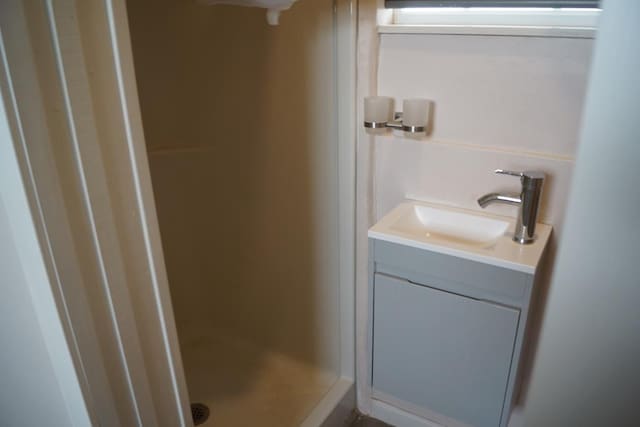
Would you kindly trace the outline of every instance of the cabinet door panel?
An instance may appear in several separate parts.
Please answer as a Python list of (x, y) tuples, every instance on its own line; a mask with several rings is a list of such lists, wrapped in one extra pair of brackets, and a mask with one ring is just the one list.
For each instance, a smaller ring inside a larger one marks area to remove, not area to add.
[(497, 427), (500, 421), (520, 311), (380, 275), (376, 273), (374, 286), (373, 388), (385, 394), (477, 427)]

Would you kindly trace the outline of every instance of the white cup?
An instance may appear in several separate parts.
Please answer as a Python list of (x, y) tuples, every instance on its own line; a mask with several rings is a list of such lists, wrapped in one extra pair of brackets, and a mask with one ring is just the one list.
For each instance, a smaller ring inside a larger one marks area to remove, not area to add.
[(407, 99), (403, 101), (403, 114), (402, 121), (404, 126), (415, 127), (425, 127), (427, 126), (430, 103), (427, 99), (416, 98), (414, 99)]
[(364, 121), (370, 123), (386, 123), (393, 120), (393, 98), (384, 96), (370, 96), (364, 98)]

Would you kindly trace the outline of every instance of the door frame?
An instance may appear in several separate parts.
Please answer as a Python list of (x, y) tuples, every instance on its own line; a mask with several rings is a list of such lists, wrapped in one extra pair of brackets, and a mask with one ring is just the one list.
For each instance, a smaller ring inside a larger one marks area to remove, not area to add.
[[(76, 0), (47, 0), (40, 2), (7, 1), (0, 4), (0, 85), (40, 245), (47, 249), (44, 254), (52, 290), (89, 412), (95, 425), (192, 425), (186, 381), (182, 364), (155, 207), (135, 79), (125, 0), (80, 1)], [(351, 94), (338, 97), (339, 250), (341, 394), (345, 394), (354, 381), (355, 185), (355, 55), (357, 0), (334, 0), (337, 94)], [(318, 406), (327, 413), (326, 401)]]

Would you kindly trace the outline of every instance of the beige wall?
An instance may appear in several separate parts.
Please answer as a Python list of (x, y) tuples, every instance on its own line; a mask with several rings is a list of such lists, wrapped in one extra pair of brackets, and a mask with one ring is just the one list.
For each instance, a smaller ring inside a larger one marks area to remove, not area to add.
[(142, 113), (162, 236), (179, 334), (182, 341), (219, 328), (333, 370), (338, 368), (337, 149), (335, 137), (335, 111), (332, 0), (301, 0), (281, 16), (280, 27), (268, 27), (263, 9), (198, 5), (195, 1), (163, 0), (129, 0), (128, 9)]

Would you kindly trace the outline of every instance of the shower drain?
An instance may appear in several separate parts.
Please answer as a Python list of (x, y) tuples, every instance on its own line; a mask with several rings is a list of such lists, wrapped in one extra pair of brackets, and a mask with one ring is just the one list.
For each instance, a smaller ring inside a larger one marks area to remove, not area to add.
[(205, 405), (200, 403), (194, 403), (190, 405), (192, 414), (193, 422), (195, 426), (202, 424), (209, 418), (210, 412), (209, 408)]

